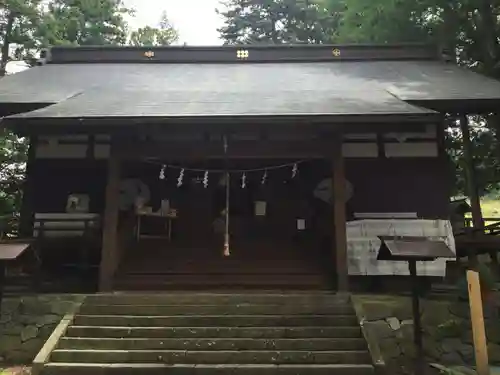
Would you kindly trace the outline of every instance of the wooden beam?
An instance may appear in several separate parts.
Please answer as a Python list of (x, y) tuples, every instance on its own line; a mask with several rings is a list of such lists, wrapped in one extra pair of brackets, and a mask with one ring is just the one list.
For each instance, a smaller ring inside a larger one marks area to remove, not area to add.
[(118, 254), (118, 230), (119, 208), (119, 193), (120, 171), (120, 158), (116, 151), (116, 141), (112, 139), (110, 156), (108, 160), (108, 166), (107, 183), (105, 197), (105, 209), (103, 221), (101, 260), (100, 268), (99, 291), (109, 291), (112, 287), (112, 279), (117, 268), (119, 259)]
[[(262, 140), (258, 141), (235, 141), (229, 142), (228, 155), (231, 158), (249, 159), (258, 158), (270, 159), (275, 158), (283, 159), (290, 158), (325, 158), (331, 150), (333, 139), (317, 140), (287, 141), (285, 140), (281, 141)], [(225, 157), (223, 144), (222, 141), (203, 141), (197, 140), (183, 141), (147, 142), (128, 142), (121, 145), (119, 153), (122, 158), (131, 160), (143, 158), (186, 159), (217, 159)]]
[(464, 154), (466, 163), (465, 167), (467, 187), (469, 197), (471, 205), (473, 223), (474, 229), (483, 228), (484, 224), (481, 208), (474, 160), (469, 127), (467, 115), (460, 115), (460, 124), (462, 133)]
[(333, 147), (333, 158), (332, 162), (333, 176), (333, 185), (332, 189), (333, 195), (334, 231), (333, 252), (334, 250), (338, 285), (337, 284), (338, 291), (346, 291), (349, 289), (348, 274), (347, 249), (346, 222), (346, 189), (345, 168), (344, 159), (342, 153), (342, 138), (340, 137), (335, 140)]

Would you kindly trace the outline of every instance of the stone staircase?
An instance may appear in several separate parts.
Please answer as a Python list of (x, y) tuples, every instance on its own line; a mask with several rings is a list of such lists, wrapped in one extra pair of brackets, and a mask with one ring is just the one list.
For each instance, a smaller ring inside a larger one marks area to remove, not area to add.
[(213, 374), (256, 375), (278, 374), (283, 375), (366, 375), (374, 373), (370, 355), (349, 297), (325, 293), (279, 294), (213, 294), (173, 293), (152, 295), (134, 294), (94, 295), (88, 297), (75, 315), (70, 317), (49, 340), (55, 340), (52, 345), (48, 342), (35, 361), (34, 372), (46, 375), (147, 375), (166, 374), (179, 375), (190, 374), (209, 375)]

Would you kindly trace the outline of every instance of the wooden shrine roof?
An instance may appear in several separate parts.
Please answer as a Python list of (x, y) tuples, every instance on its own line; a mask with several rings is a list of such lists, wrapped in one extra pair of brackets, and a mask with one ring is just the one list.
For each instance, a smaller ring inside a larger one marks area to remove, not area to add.
[(123, 123), (127, 119), (139, 120), (156, 119), (170, 120), (181, 119), (284, 117), (322, 118), (326, 121), (366, 122), (367, 118), (381, 121), (428, 121), (440, 112), (488, 112), (500, 106), (500, 82), (485, 77), (443, 61), (436, 49), (421, 45), (373, 46), (299, 46), (160, 47), (155, 49), (124, 47), (58, 47), (51, 50), (44, 64), (2, 79), (0, 83), (0, 109), (2, 116), (20, 112), (4, 119), (8, 125), (32, 125), (49, 121), (53, 123), (61, 120), (98, 121), (116, 119)]

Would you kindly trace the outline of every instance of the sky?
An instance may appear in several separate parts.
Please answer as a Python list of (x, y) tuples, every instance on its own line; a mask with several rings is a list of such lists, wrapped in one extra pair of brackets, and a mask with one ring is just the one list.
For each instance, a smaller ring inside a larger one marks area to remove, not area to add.
[(222, 45), (217, 30), (222, 24), (220, 17), (216, 14), (215, 9), (221, 7), (219, 0), (124, 0), (126, 6), (133, 8), (136, 12), (135, 17), (128, 20), (132, 28), (137, 28), (147, 25), (154, 26), (158, 24), (162, 12), (166, 11), (169, 18), (180, 34), (179, 44), (198, 45)]
[[(128, 19), (131, 28), (134, 29), (148, 25), (153, 26), (157, 26), (163, 11), (166, 11), (171, 22), (179, 32), (180, 38), (178, 44), (199, 45), (218, 45), (222, 44), (217, 30), (222, 24), (222, 20), (216, 12), (216, 8), (221, 8), (220, 0), (124, 0), (126, 6), (135, 10), (135, 16)], [(7, 70), (10, 75), (28, 68), (23, 62), (12, 62), (7, 65)]]

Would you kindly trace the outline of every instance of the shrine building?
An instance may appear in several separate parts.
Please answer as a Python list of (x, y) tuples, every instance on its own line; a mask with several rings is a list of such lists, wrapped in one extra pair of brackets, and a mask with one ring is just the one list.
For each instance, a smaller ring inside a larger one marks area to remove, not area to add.
[[(445, 148), (445, 128), (452, 117), (495, 112), (500, 106), (500, 83), (457, 66), (432, 45), (313, 45), (204, 47), (54, 47), (47, 51), (36, 67), (0, 80), (0, 108), (3, 126), (29, 138), (30, 144), (21, 220), (21, 235), (40, 239), (42, 265), (50, 270), (67, 265), (96, 280), (99, 290), (238, 289), (349, 289), (350, 281), (372, 275), (405, 276), (408, 270), (375, 261), (379, 235), (441, 237), (454, 250), (449, 204), (453, 172)], [(444, 277), (445, 261), (421, 266), (420, 276)]]

